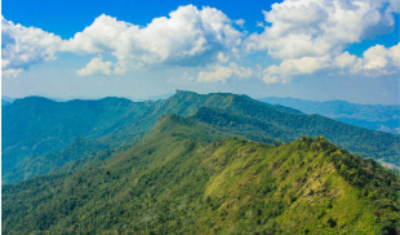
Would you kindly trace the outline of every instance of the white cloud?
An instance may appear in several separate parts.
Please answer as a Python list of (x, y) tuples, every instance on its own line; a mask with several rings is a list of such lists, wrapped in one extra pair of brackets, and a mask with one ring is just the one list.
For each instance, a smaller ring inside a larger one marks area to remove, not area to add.
[(185, 84), (186, 84), (192, 81), (194, 81), (194, 77), (190, 76), (186, 70), (183, 75), (179, 78), (173, 77), (166, 82), (170, 83)]
[(395, 74), (400, 72), (400, 42), (398, 44), (390, 48), (386, 48), (381, 45), (377, 45), (366, 50), (363, 54), (363, 58), (359, 58), (351, 63), (348, 64), (351, 66), (351, 73), (360, 73), (369, 76), (377, 76), (384, 75)]
[[(58, 36), (33, 27), (25, 27), (2, 18), (2, 62), (3, 76), (15, 77), (33, 64), (56, 59), (55, 52), (66, 51), (81, 54), (109, 54), (115, 57), (118, 62), (103, 62), (101, 57), (94, 58), (83, 68), (78, 71), (78, 75), (83, 76), (94, 74), (124, 74), (131, 69), (171, 66), (180, 66), (184, 67), (214, 65), (214, 70), (210, 72), (200, 72), (196, 81), (205, 82), (220, 81), (224, 82), (232, 77), (247, 77), (261, 74), (265, 83), (288, 82), (293, 76), (313, 73), (325, 69), (337, 70), (343, 72), (373, 76), (399, 73), (399, 45), (389, 48), (378, 45), (366, 50), (361, 58), (343, 51), (348, 45), (362, 41), (366, 38), (389, 32), (394, 26), (393, 13), (400, 13), (399, 0), (284, 0), (283, 2), (273, 4), (270, 11), (264, 11), (265, 22), (257, 22), (258, 26), (265, 28), (262, 34), (254, 33), (244, 39), (245, 34), (235, 29), (233, 23), (243, 28), (245, 21), (241, 19), (232, 21), (222, 12), (214, 8), (206, 7), (199, 9), (192, 5), (180, 7), (165, 17), (154, 18), (147, 26), (134, 25), (103, 14), (81, 32), (76, 33), (74, 37), (64, 41)], [(272, 65), (262, 71), (254, 72), (249, 68), (244, 68), (232, 63), (227, 66), (221, 66), (232, 58), (240, 59), (243, 55), (254, 51), (265, 51), (271, 56), (281, 60), (280, 64)]]
[(60, 37), (37, 28), (33, 27), (25, 27), (19, 24), (14, 24), (13, 22), (5, 20), (2, 15), (2, 73), (6, 76), (16, 77), (22, 70), (30, 67), (31, 65), (45, 61), (56, 60), (55, 54), (59, 49), (62, 41)]
[(355, 55), (351, 55), (347, 52), (344, 52), (336, 57), (333, 62), (335, 66), (340, 68), (341, 69), (347, 68), (354, 64), (356, 62), (357, 58)]
[(390, 48), (386, 48), (381, 45), (374, 46), (365, 51), (362, 58), (352, 55), (347, 52), (342, 53), (335, 57), (332, 57), (328, 54), (321, 57), (303, 57), (299, 59), (291, 59), (283, 60), (279, 66), (274, 65), (270, 66), (263, 71), (263, 81), (266, 83), (287, 83), (293, 76), (298, 75), (311, 74), (317, 71), (328, 68), (333, 70), (338, 69), (344, 72), (366, 76), (379, 76), (400, 73), (400, 43)]
[(243, 19), (237, 19), (239, 20), (235, 20), (234, 23), (239, 26), (243, 28), (245, 23), (245, 20)]
[(363, 38), (374, 36), (384, 31), (390, 30), (394, 24), (393, 13), (396, 8), (390, 7), (384, 8), (387, 1), (381, 0), (335, 0), (331, 1), (323, 0), (285, 0), (284, 2), (273, 4), (270, 12), (264, 11), (265, 21), (273, 25), (265, 27), (264, 32), (260, 34), (254, 33), (245, 41), (245, 46), (248, 51), (255, 50), (266, 50), (271, 55), (276, 58), (287, 59), (294, 59), (306, 56), (320, 56), (337, 51), (342, 51), (345, 46), (351, 43), (360, 42)]
[(3, 70), (2, 73), (3, 76), (6, 77), (14, 77), (14, 78), (18, 76), (23, 70), (21, 69), (6, 69), (8, 70)]
[(311, 74), (321, 69), (329, 67), (331, 62), (331, 59), (329, 55), (319, 57), (303, 57), (299, 59), (289, 59), (285, 60), (278, 66), (274, 65), (270, 66), (263, 71), (263, 81), (266, 83), (279, 83), (277, 82), (285, 83), (289, 81), (292, 76), (302, 74)]
[[(275, 82), (287, 82), (291, 76), (302, 74), (309, 74), (325, 68), (335, 69), (339, 68), (343, 69), (350, 66), (361, 59), (342, 51), (347, 45), (359, 42), (366, 38), (389, 32), (394, 26), (393, 12), (400, 12), (397, 1), (377, 0), (286, 0), (281, 3), (274, 3), (270, 12), (264, 11), (265, 21), (270, 23), (261, 34), (254, 33), (245, 40), (244, 47), (247, 52), (256, 51), (266, 51), (274, 58), (282, 59), (280, 66), (274, 65), (264, 70), (264, 81), (268, 83)], [(383, 72), (382, 66), (388, 66), (387, 53), (381, 48), (372, 53), (380, 58), (365, 64), (369, 57), (367, 52), (364, 56), (362, 66), (364, 71), (368, 67), (379, 67), (381, 72)]]
[(100, 74), (107, 75), (111, 75), (112, 73), (110, 66), (111, 67), (112, 66), (112, 62), (103, 62), (102, 58), (103, 57), (99, 56), (94, 58), (86, 65), (86, 67), (79, 70), (77, 72), (78, 75), (81, 76), (96, 75)]
[(227, 63), (229, 60), (229, 56), (224, 55), (224, 53), (220, 52), (219, 52), (217, 56), (219, 62), (223, 63)]
[(134, 68), (164, 65), (181, 66), (200, 66), (215, 62), (222, 51), (226, 56), (236, 47), (243, 34), (233, 28), (231, 20), (222, 12), (213, 8), (205, 7), (199, 11), (195, 6), (189, 5), (184, 7), (180, 7), (169, 14), (169, 18), (165, 17), (155, 18), (146, 27), (142, 27), (123, 21), (119, 21), (115, 18), (106, 15), (102, 15), (95, 20), (94, 23), (77, 34), (69, 40), (64, 42), (62, 48), (65, 51), (70, 51), (78, 53), (109, 53), (117, 58), (116, 71), (124, 72)]
[(229, 67), (226, 67), (218, 65), (214, 67), (214, 71), (208, 72), (201, 71), (198, 76), (198, 81), (201, 82), (207, 82), (205, 83), (221, 81), (223, 83), (234, 76), (238, 77), (239, 78), (247, 78), (253, 76), (253, 71), (249, 68), (240, 67), (236, 64), (232, 62)]

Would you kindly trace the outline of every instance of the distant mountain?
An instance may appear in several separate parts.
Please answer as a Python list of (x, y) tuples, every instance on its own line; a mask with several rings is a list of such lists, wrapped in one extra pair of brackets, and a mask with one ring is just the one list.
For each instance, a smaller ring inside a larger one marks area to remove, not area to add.
[(129, 99), (133, 100), (131, 101), (137, 101), (135, 102), (141, 101), (145, 101), (149, 100), (156, 101), (160, 100), (167, 99), (174, 95), (174, 93), (168, 93), (168, 94), (153, 96), (142, 98), (130, 97)]
[(269, 97), (260, 99), (260, 101), (268, 103), (281, 105), (297, 109), (307, 114), (318, 114), (324, 116), (350, 124), (373, 130), (377, 130), (390, 133), (399, 134), (400, 132), (400, 105), (368, 105), (356, 104), (343, 101), (327, 101), (323, 102), (311, 101), (293, 98), (287, 98)]
[[(330, 141), (355, 153), (360, 154), (365, 157), (372, 157), (384, 163), (400, 166), (399, 148), (400, 136), (369, 130), (346, 124), (316, 115), (307, 115), (293, 109), (277, 105), (272, 105), (257, 101), (243, 95), (219, 93), (203, 95), (185, 91), (178, 91), (175, 95), (168, 99), (159, 101), (137, 102), (119, 98), (107, 98), (95, 101), (78, 100), (59, 103), (39, 97), (32, 97), (18, 100), (3, 109), (3, 172), (5, 181), (9, 183), (50, 172), (54, 167), (58, 168), (79, 158), (87, 157), (94, 151), (101, 151), (108, 148), (131, 143), (150, 131), (162, 116), (171, 113), (189, 117), (194, 120), (218, 127), (223, 132), (270, 144), (280, 142), (292, 141), (299, 138), (303, 135), (312, 136), (324, 136)], [(77, 137), (83, 137), (94, 141), (84, 141), (79, 145), (74, 145), (73, 140)], [(80, 154), (68, 158), (70, 152)], [(58, 158), (55, 160), (45, 160), (50, 158)]]
[(2, 106), (11, 104), (15, 99), (16, 98), (12, 98), (7, 96), (2, 96)]
[[(331, 144), (324, 138), (319, 137), (315, 139), (303, 137), (291, 143), (273, 146), (235, 137), (226, 138), (218, 127), (168, 113), (159, 121), (153, 130), (132, 147), (120, 152), (115, 155), (77, 170), (66, 172), (56, 172), (2, 187), (2, 234), (349, 234), (396, 234), (400, 229), (399, 199), (400, 179), (391, 171), (384, 168), (371, 159), (365, 159), (349, 154), (346, 150)], [(226, 95), (233, 102), (241, 97)]]

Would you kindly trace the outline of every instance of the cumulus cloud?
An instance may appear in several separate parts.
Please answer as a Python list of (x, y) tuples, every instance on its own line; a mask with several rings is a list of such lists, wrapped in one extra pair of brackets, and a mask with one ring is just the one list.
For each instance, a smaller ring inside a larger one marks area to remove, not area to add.
[(207, 83), (220, 81), (224, 83), (229, 79), (235, 76), (239, 78), (247, 78), (253, 76), (253, 71), (249, 68), (247, 68), (241, 67), (236, 64), (232, 62), (229, 67), (226, 67), (218, 65), (214, 67), (214, 71), (208, 72), (201, 71), (198, 76), (198, 81), (201, 82), (205, 82)]
[(77, 72), (78, 75), (81, 76), (96, 75), (100, 74), (107, 75), (111, 75), (112, 73), (111, 69), (112, 63), (113, 62), (103, 62), (102, 57), (100, 56), (92, 59), (86, 66), (86, 67), (79, 70)]
[(321, 57), (303, 57), (299, 59), (287, 59), (282, 61), (280, 65), (274, 65), (270, 66), (263, 71), (263, 81), (267, 83), (287, 83), (293, 76), (298, 75), (311, 74), (317, 71), (328, 68), (332, 70), (337, 70), (351, 74), (357, 74), (365, 76), (378, 76), (396, 74), (400, 72), (400, 43), (390, 48), (386, 48), (381, 45), (377, 45), (370, 48), (363, 53), (363, 57), (358, 57), (345, 52), (333, 57), (329, 54)]
[(105, 15), (99, 17), (89, 26), (82, 32), (77, 33), (74, 37), (63, 43), (62, 50), (66, 51), (70, 51), (82, 54), (87, 53), (109, 53), (117, 58), (116, 70), (122, 73), (130, 69), (163, 65), (178, 66), (202, 66), (217, 61), (221, 52), (223, 52), (224, 58), (236, 47), (243, 34), (232, 27), (232, 21), (222, 12), (214, 8), (205, 7), (199, 11), (195, 6), (189, 5), (177, 9), (169, 14), (169, 18), (165, 17), (155, 18), (146, 27), (142, 27), (123, 21), (119, 21), (115, 18)]
[(245, 46), (247, 50), (267, 50), (269, 54), (276, 58), (289, 59), (293, 59), (308, 56), (320, 56), (336, 50), (343, 51), (343, 47), (351, 43), (359, 42), (364, 38), (373, 36), (380, 32), (376, 30), (388, 29), (394, 26), (394, 19), (392, 14), (396, 8), (390, 7), (384, 8), (387, 1), (381, 0), (335, 0), (331, 1), (323, 0), (285, 0), (284, 2), (273, 4), (270, 12), (264, 11), (265, 21), (270, 23), (261, 34), (253, 33), (246, 41)]
[(303, 57), (299, 59), (288, 59), (283, 61), (279, 66), (273, 65), (269, 67), (263, 71), (263, 81), (266, 83), (275, 83), (280, 82), (284, 83), (288, 82), (293, 75), (306, 74), (311, 74), (323, 68), (330, 67), (331, 59), (329, 55), (320, 57)]
[(368, 49), (363, 53), (363, 57), (348, 62), (347, 67), (350, 68), (352, 73), (360, 73), (369, 76), (374, 76), (395, 74), (400, 72), (400, 42), (398, 44), (390, 48), (386, 48), (381, 45), (377, 45)]
[[(269, 23), (261, 34), (255, 33), (249, 36), (244, 43), (244, 47), (247, 52), (256, 51), (265, 51), (274, 58), (282, 59), (282, 63), (278, 66), (274, 65), (267, 68), (264, 72), (264, 82), (283, 82), (288, 81), (288, 77), (299, 74), (308, 74), (328, 67), (333, 68), (343, 68), (361, 59), (348, 54), (343, 54), (343, 50), (347, 45), (359, 42), (366, 38), (389, 32), (393, 29), (394, 23), (393, 13), (399, 13), (399, 4), (391, 0), (286, 0), (281, 3), (274, 3), (270, 11), (264, 11), (265, 21)], [(371, 62), (370, 66), (378, 66), (382, 72), (381, 66), (390, 64), (384, 62), (386, 57), (382, 55), (380, 61)], [(368, 53), (364, 55), (364, 59), (368, 59)], [(385, 54), (381, 48), (377, 49)], [(299, 65), (306, 67), (300, 69)], [(365, 63), (364, 70), (368, 67)]]
[(116, 62), (104, 62), (102, 57), (95, 57), (83, 68), (78, 71), (78, 76), (86, 76), (94, 74), (124, 74), (131, 69), (171, 66), (190, 67), (212, 65), (215, 69), (210, 72), (200, 72), (196, 81), (203, 82), (225, 81), (233, 77), (251, 77), (255, 73), (249, 68), (245, 68), (229, 62), (233, 57), (238, 60), (247, 53), (265, 51), (268, 55), (280, 60), (280, 64), (272, 65), (259, 72), (266, 83), (287, 82), (297, 75), (311, 74), (321, 70), (332, 69), (342, 72), (372, 76), (393, 74), (399, 72), (399, 45), (389, 48), (377, 45), (365, 51), (361, 58), (343, 51), (351, 43), (358, 43), (365, 39), (389, 32), (394, 28), (393, 13), (400, 13), (399, 0), (284, 0), (283, 2), (273, 4), (270, 11), (263, 11), (266, 22), (257, 22), (257, 26), (265, 28), (262, 33), (254, 33), (245, 38), (246, 34), (235, 29), (234, 25), (244, 27), (244, 19), (232, 20), (221, 11), (214, 8), (206, 7), (199, 9), (193, 5), (183, 6), (170, 13), (168, 17), (154, 18), (146, 27), (118, 20), (104, 14), (95, 19), (92, 24), (68, 40), (63, 40), (58, 36), (33, 27), (25, 27), (2, 18), (2, 68), (4, 76), (15, 77), (30, 66), (41, 62), (55, 60), (57, 52), (71, 52), (79, 54), (108, 54), (116, 58)]
[(55, 53), (59, 50), (62, 41), (60, 37), (37, 28), (33, 27), (25, 27), (19, 24), (14, 24), (13, 22), (5, 20), (2, 15), (2, 74), (9, 77), (16, 77), (23, 69), (27, 69), (32, 65), (44, 61), (56, 60)]
[[(244, 34), (234, 28), (232, 24), (243, 25), (244, 20), (238, 20), (234, 22), (221, 11), (214, 8), (204, 7), (200, 10), (192, 5), (188, 5), (171, 12), (168, 17), (157, 17), (144, 27), (127, 22), (119, 21), (115, 18), (103, 14), (81, 32), (76, 33), (74, 37), (68, 40), (63, 40), (58, 36), (33, 27), (25, 27), (2, 18), (2, 36), (3, 74), (17, 74), (18, 69), (25, 69), (33, 64), (56, 59), (55, 54), (58, 51), (82, 54), (110, 54), (118, 60), (113, 66), (114, 70), (110, 73), (123, 74), (130, 69), (158, 66), (205, 66), (219, 61), (225, 63), (229, 60), (230, 54), (235, 54)], [(111, 64), (102, 62), (99, 58), (95, 58), (83, 69), (79, 71), (80, 76), (98, 72), (105, 74), (109, 74)], [(108, 69), (99, 70), (100, 67)]]

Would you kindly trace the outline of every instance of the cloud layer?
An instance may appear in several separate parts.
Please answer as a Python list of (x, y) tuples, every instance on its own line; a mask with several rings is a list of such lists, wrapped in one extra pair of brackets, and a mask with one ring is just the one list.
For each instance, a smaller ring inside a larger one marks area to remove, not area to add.
[[(399, 73), (400, 61), (400, 44), (387, 48), (381, 45), (376, 45), (366, 50), (361, 58), (344, 51), (350, 45), (378, 35), (390, 32), (394, 25), (393, 13), (400, 13), (400, 5), (397, 0), (284, 0), (283, 2), (273, 4), (270, 11), (263, 11), (265, 22), (258, 22), (259, 26), (264, 28), (264, 32), (247, 35), (244, 19), (232, 20), (220, 10), (208, 7), (198, 8), (192, 5), (182, 6), (165, 17), (154, 18), (146, 27), (118, 20), (104, 14), (96, 18), (92, 24), (68, 40), (63, 40), (58, 36), (34, 27), (25, 27), (2, 18), (2, 72), (4, 76), (15, 77), (34, 64), (55, 60), (57, 53), (70, 52), (78, 54), (93, 54), (95, 58), (76, 71), (79, 76), (124, 74), (128, 71), (142, 68), (146, 69), (158, 67), (204, 67), (204, 71), (200, 72), (197, 77), (198, 82), (224, 82), (232, 78), (261, 77), (265, 83), (285, 83), (299, 75), (307, 75), (322, 71), (356, 74), (367, 76), (381, 76)], [(264, 50), (266, 57), (273, 57), (281, 62), (268, 66), (259, 73), (252, 72), (254, 69), (240, 66), (241, 60), (250, 54)], [(102, 55), (112, 55), (116, 62), (104, 61)]]

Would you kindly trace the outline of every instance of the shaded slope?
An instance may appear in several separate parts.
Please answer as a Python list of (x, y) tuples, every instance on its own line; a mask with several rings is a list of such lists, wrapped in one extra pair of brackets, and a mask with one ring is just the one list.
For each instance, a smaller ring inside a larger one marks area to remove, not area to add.
[(97, 138), (109, 134), (128, 121), (134, 121), (136, 117), (145, 115), (154, 105), (154, 103), (134, 103), (126, 99), (114, 98), (107, 98), (96, 101), (87, 101), (77, 100), (65, 102), (56, 102), (45, 98), (35, 97), (29, 97), (22, 99), (18, 99), (14, 103), (3, 108), (2, 117), (2, 158), (3, 175), (9, 171), (14, 166), (23, 159), (32, 154), (40, 155), (59, 150), (70, 144), (75, 137), (80, 137)]
[(173, 115), (167, 115), (158, 124), (155, 129), (132, 148), (118, 154), (105, 162), (68, 174), (50, 174), (3, 187), (3, 234), (25, 234), (32, 232), (48, 231), (52, 234), (116, 234), (241, 234), (260, 233), (299, 234), (303, 232), (311, 234), (343, 234), (347, 233), (378, 234), (385, 232), (393, 233), (399, 225), (399, 178), (373, 161), (354, 156), (320, 138), (315, 140), (304, 138), (289, 144), (274, 147), (237, 138), (228, 138), (218, 141), (223, 135), (210, 126)]
[(42, 174), (47, 174), (54, 168), (60, 167), (64, 165), (72, 162), (79, 159), (101, 151), (108, 148), (116, 147), (112, 141), (105, 141), (101, 142), (97, 140), (88, 139), (82, 138), (75, 138), (72, 143), (65, 148), (57, 152), (50, 153), (42, 155), (33, 155), (25, 159), (20, 162), (10, 171), (2, 177), (2, 184), (8, 184), (13, 183), (36, 176)]

